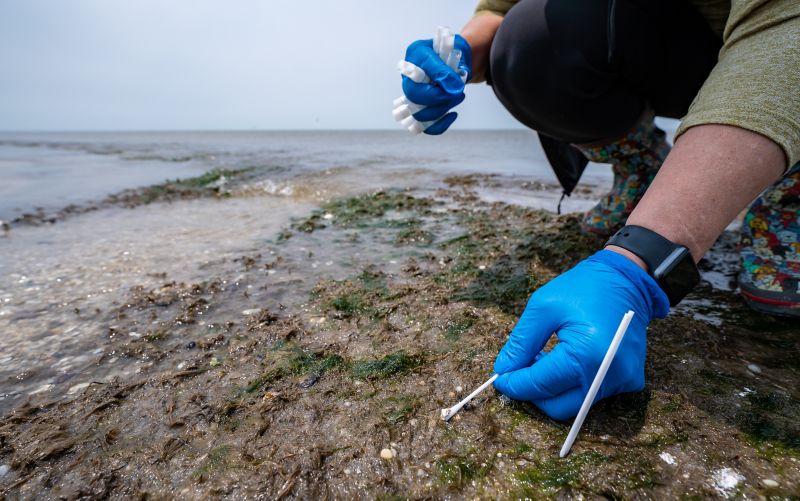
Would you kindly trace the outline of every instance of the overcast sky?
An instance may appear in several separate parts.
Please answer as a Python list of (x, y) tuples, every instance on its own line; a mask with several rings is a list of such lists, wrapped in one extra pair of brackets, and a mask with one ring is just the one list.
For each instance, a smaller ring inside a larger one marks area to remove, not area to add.
[[(0, 5), (0, 130), (286, 129), (397, 128), (391, 117), (391, 101), (401, 93), (396, 64), (412, 40), (431, 37), (437, 25), (448, 25), (458, 30), (471, 15), (475, 1), (451, 0), (391, 2), (387, 0), (115, 0), (1, 0)], [(486, 85), (469, 86), (466, 102), (459, 107), (458, 128), (503, 128), (518, 127)]]

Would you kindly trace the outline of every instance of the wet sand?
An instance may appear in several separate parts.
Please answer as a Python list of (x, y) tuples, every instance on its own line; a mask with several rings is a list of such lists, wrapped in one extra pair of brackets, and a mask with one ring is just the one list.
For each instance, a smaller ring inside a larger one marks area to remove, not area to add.
[[(489, 376), (494, 358), (531, 292), (599, 247), (600, 243), (577, 232), (577, 215), (558, 216), (538, 208), (558, 199), (554, 187), (505, 176), (441, 176), (422, 170), (368, 180), (378, 191), (347, 190), (349, 171), (333, 171), (287, 191), (262, 185), (254, 172), (220, 186), (219, 179), (184, 189), (127, 192), (94, 211), (64, 216), (52, 225), (33, 222), (12, 227), (6, 247), (16, 257), (13, 266), (3, 262), (3, 275), (18, 274), (0, 288), (0, 323), (6, 343), (1, 357), (0, 490), (8, 498), (110, 497), (422, 498), (611, 497), (620, 498), (796, 496), (800, 489), (800, 406), (797, 325), (751, 312), (730, 288), (734, 235), (725, 235), (704, 265), (706, 281), (679, 310), (650, 327), (646, 391), (607, 399), (592, 410), (572, 454), (562, 461), (556, 454), (569, 428), (523, 403), (506, 401), (489, 389), (448, 424), (438, 414)], [(589, 205), (598, 194), (590, 188), (571, 203)]]

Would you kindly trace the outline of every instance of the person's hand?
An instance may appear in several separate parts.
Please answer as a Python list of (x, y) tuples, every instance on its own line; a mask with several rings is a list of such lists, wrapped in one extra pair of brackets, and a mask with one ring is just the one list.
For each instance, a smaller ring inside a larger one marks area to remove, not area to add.
[(425, 130), (425, 134), (434, 135), (441, 134), (450, 127), (457, 117), (457, 113), (449, 111), (463, 101), (465, 97), (464, 90), (465, 84), (459, 72), (466, 72), (466, 82), (472, 77), (471, 49), (466, 40), (459, 35), (455, 35), (455, 43), (454, 48), (462, 52), (458, 72), (446, 65), (433, 49), (433, 40), (418, 40), (409, 45), (406, 52), (405, 60), (423, 70), (430, 80), (427, 84), (415, 82), (406, 76), (402, 76), (402, 85), (403, 91), (408, 100), (415, 103), (426, 107), (412, 115), (420, 122), (436, 121)]
[[(548, 283), (533, 294), (508, 340), (496, 358), (494, 371), (500, 375), (494, 383), (496, 389), (513, 399), (530, 401), (553, 419), (564, 420), (576, 415), (600, 365), (623, 316), (629, 310), (634, 310), (635, 314), (594, 401), (623, 392), (641, 391), (644, 387), (644, 367), (646, 347), (646, 329), (652, 318), (664, 318), (669, 312), (669, 299), (652, 277), (626, 257), (610, 250), (602, 250)], [(560, 342), (548, 353), (541, 350), (555, 331)]]

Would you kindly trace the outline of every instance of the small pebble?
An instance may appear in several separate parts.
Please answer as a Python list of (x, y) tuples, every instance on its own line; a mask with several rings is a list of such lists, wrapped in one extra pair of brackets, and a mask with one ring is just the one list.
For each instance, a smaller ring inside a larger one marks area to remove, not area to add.
[(129, 337), (132, 337), (136, 339), (141, 338), (142, 336), (140, 333), (136, 332), (130, 332), (129, 335)]
[(448, 397), (453, 398), (456, 396), (455, 392), (449, 392), (448, 395)]
[(322, 216), (324, 220), (329, 220), (334, 218), (334, 215), (330, 213), (327, 213)]
[(761, 374), (762, 370), (758, 365), (754, 364), (748, 364), (747, 369), (751, 372), (755, 374)]
[(779, 486), (778, 482), (772, 479), (762, 479), (762, 483), (765, 487), (774, 488)]
[(413, 427), (417, 426), (418, 422), (419, 421), (415, 418), (411, 418), (413, 419), (409, 420), (409, 425)]
[(242, 313), (243, 315), (247, 316), (256, 314), (260, 312), (262, 310), (258, 308), (254, 308), (256, 309), (251, 309), (243, 310)]
[(351, 470), (349, 469), (344, 469), (343, 471), (345, 475), (349, 475), (351, 474)]
[(674, 465), (676, 462), (674, 456), (667, 452), (663, 452), (659, 454), (659, 456), (663, 461), (669, 465)]
[(392, 459), (395, 455), (396, 454), (393, 450), (388, 448), (385, 448), (380, 451), (380, 457), (384, 459), (388, 460)]
[(213, 367), (220, 365), (221, 363), (220, 359), (216, 357), (213, 357), (210, 362), (210, 365)]
[(11, 468), (7, 465), (3, 464), (4, 465), (0, 465), (0, 478), (1, 478), (7, 474), (10, 469)]
[(463, 391), (463, 387), (461, 386), (456, 386), (455, 390), (458, 394), (459, 393)]

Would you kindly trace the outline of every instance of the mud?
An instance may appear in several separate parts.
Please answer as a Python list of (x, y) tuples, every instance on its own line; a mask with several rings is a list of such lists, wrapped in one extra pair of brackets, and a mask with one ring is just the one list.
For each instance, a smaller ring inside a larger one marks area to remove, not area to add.
[[(330, 202), (283, 230), (258, 253), (243, 256), (230, 266), (207, 266), (204, 282), (182, 283), (164, 275), (160, 288), (132, 287), (126, 299), (99, 312), (107, 327), (103, 353), (91, 362), (95, 375), (123, 363), (131, 370), (111, 380), (97, 376), (60, 394), (35, 394), (0, 419), (0, 473), (0, 492), (9, 499), (102, 497), (149, 498), (539, 498), (796, 497), (800, 491), (800, 363), (797, 324), (752, 313), (734, 293), (706, 283), (689, 299), (713, 312), (714, 323), (686, 308), (650, 326), (646, 391), (609, 398), (594, 407), (570, 456), (560, 460), (557, 454), (569, 428), (526, 404), (502, 399), (491, 389), (483, 393), (448, 424), (438, 414), (490, 376), (493, 359), (532, 291), (597, 249), (601, 243), (580, 234), (576, 217), (481, 200), (475, 191), (487, 180), (455, 177), (433, 195), (388, 190)], [(313, 270), (329, 254), (352, 255), (351, 269), (339, 279), (323, 279)], [(260, 287), (271, 293), (254, 309), (246, 298)], [(289, 278), (278, 285), (268, 278), (275, 273)]]

